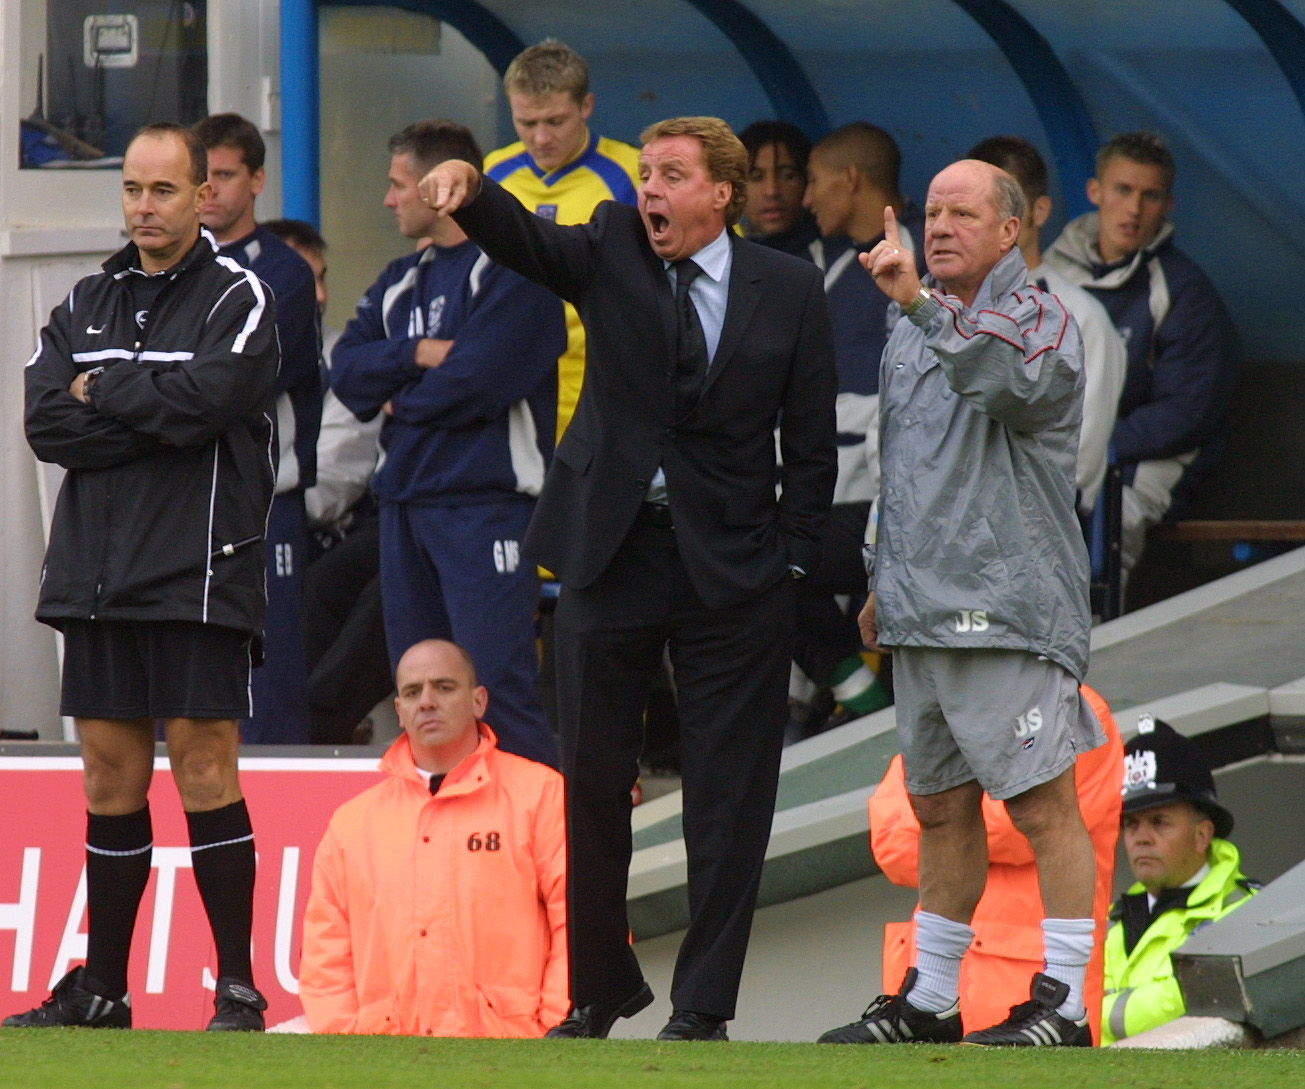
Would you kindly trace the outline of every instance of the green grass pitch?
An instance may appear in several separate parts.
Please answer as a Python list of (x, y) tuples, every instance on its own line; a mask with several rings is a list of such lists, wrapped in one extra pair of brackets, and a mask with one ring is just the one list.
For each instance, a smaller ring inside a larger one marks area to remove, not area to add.
[(373, 1089), (498, 1089), (521, 1086), (533, 1089), (807, 1089), (1087, 1089), (1098, 1086), (1125, 1089), (1288, 1089), (1305, 1085), (1305, 1053), (1283, 1050), (1194, 1052), (1003, 1050), (934, 1046), (843, 1047), (808, 1044), (661, 1044), (643, 1041), (509, 1041), (366, 1037), (258, 1036), (138, 1031), (0, 1030), (0, 1087), (19, 1089)]

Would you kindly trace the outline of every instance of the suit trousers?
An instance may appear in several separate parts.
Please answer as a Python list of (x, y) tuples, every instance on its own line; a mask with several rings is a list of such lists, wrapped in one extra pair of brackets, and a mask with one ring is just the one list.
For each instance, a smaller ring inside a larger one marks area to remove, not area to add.
[(713, 610), (694, 591), (670, 528), (635, 524), (602, 576), (582, 590), (563, 587), (556, 614), (558, 694), (563, 766), (567, 786), (569, 939), (572, 1004), (625, 999), (640, 987), (643, 976), (629, 941), (626, 900), (631, 852), (631, 789), (636, 779), (649, 688), (669, 644), (681, 722), (683, 804), (690, 924), (678, 954), (671, 994), (672, 1007), (732, 1019), (774, 810), (784, 727), (795, 603), (794, 583), (787, 577), (740, 604)]

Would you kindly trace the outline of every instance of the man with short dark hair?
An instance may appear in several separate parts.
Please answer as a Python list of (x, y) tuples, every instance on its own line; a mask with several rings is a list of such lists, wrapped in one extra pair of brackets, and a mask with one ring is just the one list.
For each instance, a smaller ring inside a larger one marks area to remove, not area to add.
[(814, 218), (802, 205), (807, 183), (807, 166), (812, 146), (811, 140), (795, 125), (778, 119), (753, 122), (738, 134), (749, 158), (748, 197), (743, 220), (749, 239), (804, 259), (812, 259), (813, 246), (820, 238)]
[[(393, 678), (385, 642), (379, 571), (379, 524), (370, 486), (381, 453), (379, 438), (385, 414), (363, 423), (328, 388), (325, 392), (317, 450), (316, 483), (304, 493), (306, 517), (319, 542), (334, 542), (310, 564), (304, 576), (304, 639), (308, 670), (308, 704), (312, 744), (352, 744), (355, 729), (392, 689)], [(315, 276), (319, 309), (324, 316), (328, 300), (326, 242), (313, 226), (299, 219), (265, 221), (262, 226), (280, 237), (307, 261)], [(332, 353), (342, 331), (323, 325), (323, 361), (329, 373)]]
[(883, 708), (890, 698), (874, 672), (862, 659), (856, 620), (865, 592), (865, 574), (861, 554), (871, 507), (879, 488), (878, 431), (880, 360), (898, 312), (857, 259), (884, 237), (885, 208), (895, 213), (901, 241), (919, 256), (923, 247), (923, 215), (899, 190), (900, 150), (889, 133), (867, 122), (853, 122), (832, 131), (817, 144), (809, 156), (804, 204), (815, 216), (821, 238), (811, 254), (822, 271), (834, 337), (839, 386), (836, 408), (839, 443), (839, 472), (820, 565), (799, 590), (799, 626), (795, 662), (826, 697), (817, 692), (805, 720), (790, 724), (790, 738), (805, 736)]
[[(261, 227), (283, 241), (308, 264), (314, 276), (315, 293), (319, 314), (324, 314), (327, 304), (326, 274), (327, 270), (326, 257), (327, 245), (324, 238), (313, 225), (303, 220), (282, 218), (262, 221)], [(323, 355), (328, 354), (325, 344), (326, 337), (323, 333)]]
[(1218, 800), (1212, 774), (1195, 743), (1152, 715), (1140, 715), (1137, 735), (1126, 745), (1123, 783), (1122, 840), (1136, 882), (1115, 904), (1106, 943), (1105, 994), (1102, 1013), (1102, 1043), (1107, 1044), (1154, 1028), (1185, 1014), (1185, 1001), (1174, 972), (1171, 956), (1195, 930), (1224, 916), (1258, 892), (1261, 886), (1240, 873), (1241, 853), (1228, 839), (1234, 825), (1233, 816)]
[(267, 564), (268, 605), (265, 661), (253, 673), (253, 714), (242, 723), (242, 739), (249, 744), (303, 744), (308, 742), (307, 673), (302, 624), (303, 570), (309, 555), (303, 493), (316, 479), (316, 448), (322, 412), (321, 338), (315, 279), (305, 260), (273, 233), (257, 225), (254, 205), (266, 182), (264, 142), (255, 125), (237, 114), (213, 114), (196, 123), (193, 130), (207, 148), (210, 194), (200, 218), (220, 244), (220, 254), (253, 271), (272, 291), (277, 301), (277, 326), (282, 352), (276, 411), (279, 452), (276, 492), (268, 522), (264, 547)]
[(494, 718), (489, 691), (479, 683), (472, 659), (459, 645), (430, 639), (409, 647), (397, 665), (395, 707), (403, 733), (381, 759), (385, 780), (338, 808), (316, 853), (311, 891), (305, 911), (299, 992), (310, 1028), (317, 1033), (438, 1035), (444, 1037), (540, 1037), (566, 1015), (567, 976), (563, 781), (555, 770), (501, 751), (486, 718)]
[(74, 717), (80, 738), (88, 809), (86, 847), (87, 953), (85, 966), (66, 974), (40, 1008), (5, 1019), (6, 1026), (131, 1027), (127, 966), (136, 914), (151, 871), (152, 827), (148, 803), (157, 720), (162, 720), (173, 775), (188, 819), (195, 879), (212, 927), (218, 962), (214, 1030), (262, 1030), (265, 1001), (254, 987), (250, 958), (255, 862), (252, 828), (238, 779), (238, 721), (248, 713), (250, 664), (259, 659), (265, 599), (261, 543), (275, 475), (271, 417), (278, 358), (274, 301), (256, 276), (221, 255), (199, 218), (209, 195), (204, 147), (189, 130), (170, 123), (142, 128), (124, 153), (122, 203), (130, 243), (56, 307), (26, 370), (26, 434), (37, 457), (67, 469), (51, 526), (36, 616), (64, 633), (61, 714)]
[[(871, 592), (859, 619), (865, 643), (893, 648), (897, 726), (910, 802), (921, 827), (917, 960), (896, 995), (882, 995), (858, 1021), (824, 1034), (823, 1043), (959, 1042), (994, 1046), (1091, 1045), (1083, 987), (1094, 941), (1095, 858), (1075, 793), (1075, 757), (1104, 743), (1104, 732), (1079, 690), (1088, 661), (1088, 560), (1075, 509), (1074, 468), (1082, 406), (1083, 351), (1075, 321), (1055, 297), (1030, 286), (1018, 245), (1024, 197), (1014, 178), (988, 163), (961, 159), (932, 179), (925, 208), (926, 285), (917, 275), (914, 255), (901, 244), (892, 210), (885, 211), (886, 238), (860, 259), (901, 311), (880, 366), (881, 489), (876, 542), (868, 558)], [(1033, 976), (1030, 998), (998, 1025), (964, 1035), (959, 1006), (960, 964), (975, 935), (970, 925), (987, 879), (988, 864), (982, 800), (985, 793), (1002, 803), (1036, 855), (1043, 908), (1044, 970)]]
[(1083, 413), (1077, 460), (1076, 481), (1080, 514), (1091, 514), (1107, 470), (1109, 442), (1127, 367), (1125, 346), (1103, 305), (1041, 258), (1040, 232), (1052, 213), (1046, 164), (1034, 145), (1018, 136), (996, 136), (980, 142), (965, 156), (998, 166), (1014, 177), (1025, 194), (1026, 206), (1018, 244), (1029, 271), (1030, 283), (1058, 297), (1069, 309), (1079, 327), (1084, 347), (1085, 383)]
[[(823, 289), (816, 267), (732, 235), (746, 200), (747, 153), (727, 125), (717, 118), (689, 117), (662, 121), (643, 132), (639, 209), (606, 201), (585, 226), (558, 226), (531, 214), (470, 162), (445, 162), (421, 182), (428, 206), (455, 219), (488, 253), (573, 302), (586, 323), (589, 369), (574, 421), (560, 443), (526, 541), (526, 552), (555, 572), (563, 585), (556, 616), (559, 712), (567, 786), (572, 1010), (552, 1036), (605, 1038), (615, 1020), (638, 1013), (653, 1000), (630, 944), (626, 900), (631, 841), (630, 811), (649, 685), (668, 645), (679, 700), (690, 920), (677, 963), (663, 1040), (723, 1040), (735, 1003), (772, 820), (785, 718), (796, 580), (816, 566), (835, 473), (835, 371)], [(776, 464), (776, 425), (783, 464)]]
[(1096, 176), (1087, 182), (1087, 195), (1098, 210), (1070, 221), (1045, 255), (1046, 262), (1101, 301), (1126, 342), (1128, 366), (1111, 441), (1116, 461), (1124, 467), (1122, 564), (1125, 572), (1134, 567), (1143, 552), (1147, 530), (1158, 522), (1180, 518), (1201, 485), (1218, 468), (1226, 443), (1225, 425), (1238, 368), (1236, 334), (1231, 318), (1213, 284), (1197, 265), (1173, 244), (1174, 226), (1167, 220), (1174, 204), (1175, 161), (1162, 139), (1146, 131), (1116, 135), (1098, 153)]
[(431, 120), (412, 124), (393, 137), (386, 206), (394, 210), (400, 233), (412, 240), (429, 238), (433, 243), (390, 264), (364, 296), (333, 352), (330, 379), (338, 399), (363, 421), (385, 413), (381, 442), (386, 454), (372, 485), (380, 506), (380, 573), (386, 637), (391, 664), (422, 639), (452, 637), (471, 652), (498, 708), (495, 725), (503, 750), (552, 765), (558, 763), (555, 738), (537, 694), (538, 663), (534, 625), (539, 583), (533, 566), (523, 561), (520, 548), (554, 448), (557, 358), (564, 346), (565, 328), (561, 304), (553, 295), (489, 259), (450, 219), (436, 216), (418, 197), (417, 184), (424, 173), (449, 158), (481, 160), (469, 130), (451, 121)]
[[(518, 142), (491, 152), (484, 160), (485, 173), (538, 215), (563, 225), (586, 223), (602, 200), (613, 200), (633, 206), (636, 199), (638, 150), (630, 145), (592, 132), (589, 127), (595, 104), (586, 63), (580, 54), (561, 42), (551, 38), (529, 47), (512, 60), (502, 81)], [(573, 307), (566, 305), (567, 348), (558, 361), (557, 438), (565, 432), (574, 413), (583, 383), (585, 363), (585, 328)]]

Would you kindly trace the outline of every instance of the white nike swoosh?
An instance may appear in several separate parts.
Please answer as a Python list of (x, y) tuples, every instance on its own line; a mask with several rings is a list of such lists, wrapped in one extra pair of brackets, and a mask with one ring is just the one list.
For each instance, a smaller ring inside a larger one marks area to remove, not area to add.
[(97, 329), (89, 325), (88, 324), (86, 332), (93, 335), (99, 334), (103, 332), (105, 327), (103, 326)]

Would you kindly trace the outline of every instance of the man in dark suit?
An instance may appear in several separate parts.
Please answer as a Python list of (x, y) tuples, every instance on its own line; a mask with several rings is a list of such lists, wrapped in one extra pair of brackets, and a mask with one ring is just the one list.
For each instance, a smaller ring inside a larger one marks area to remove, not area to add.
[[(491, 258), (548, 287), (577, 308), (588, 332), (588, 367), (577, 413), (557, 450), (524, 546), (530, 556), (557, 574), (564, 586), (556, 614), (559, 708), (568, 799), (571, 1012), (550, 1036), (605, 1037), (617, 1018), (632, 1016), (653, 1000), (629, 943), (625, 901), (631, 848), (630, 809), (648, 687), (669, 642), (680, 706), (690, 925), (680, 950), (671, 996), (674, 1013), (658, 1039), (725, 1039), (725, 1022), (732, 1018), (773, 812), (786, 708), (795, 580), (814, 568), (836, 473), (833, 346), (820, 274), (814, 266), (733, 236), (746, 191), (747, 153), (723, 121), (681, 117), (654, 125), (643, 134), (638, 210), (605, 201), (585, 226), (560, 226), (533, 215), (469, 163), (445, 161), (422, 181), (422, 196), (436, 212), (450, 213)], [(782, 468), (776, 462), (773, 428), (779, 425)]]

